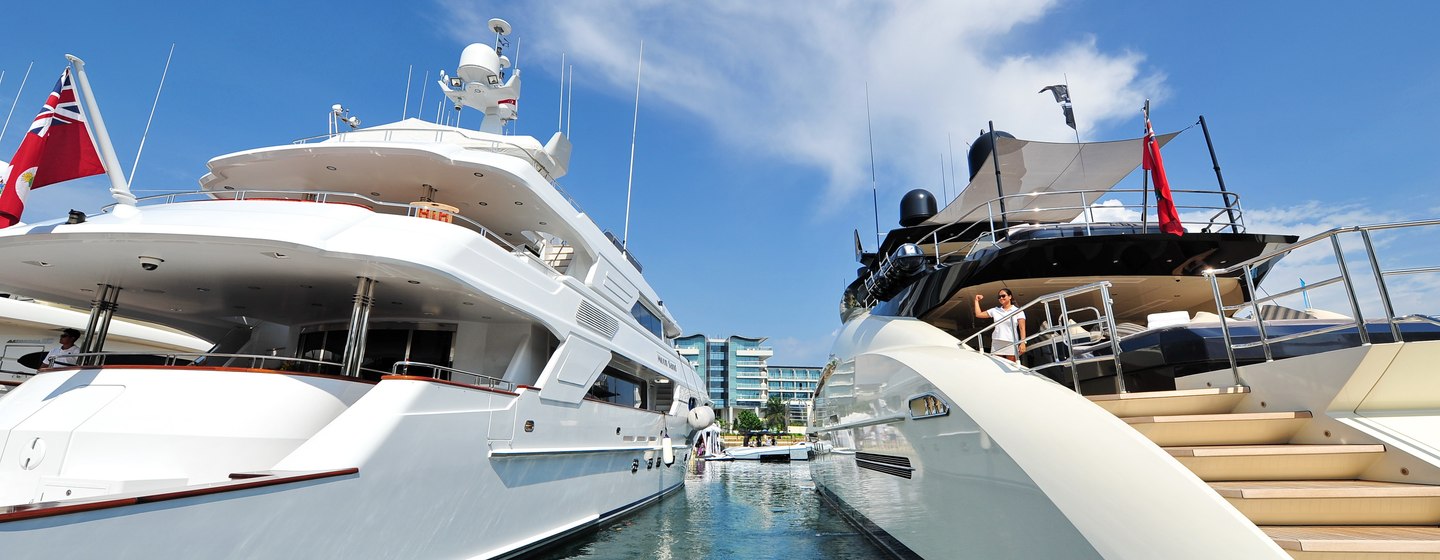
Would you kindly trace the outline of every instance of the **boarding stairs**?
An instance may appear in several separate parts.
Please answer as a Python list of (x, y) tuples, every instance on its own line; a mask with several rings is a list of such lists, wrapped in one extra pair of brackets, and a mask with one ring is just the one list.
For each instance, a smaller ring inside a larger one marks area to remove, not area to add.
[(1384, 444), (1299, 444), (1289, 443), (1311, 417), (1310, 411), (1236, 412), (1236, 407), (1249, 393), (1248, 387), (1213, 388), (1087, 396), (1091, 400), (1117, 416), (1156, 443), (1211, 486), (1294, 558), (1310, 560), (1440, 560), (1440, 486), (1360, 479), (1363, 472), (1386, 452)]

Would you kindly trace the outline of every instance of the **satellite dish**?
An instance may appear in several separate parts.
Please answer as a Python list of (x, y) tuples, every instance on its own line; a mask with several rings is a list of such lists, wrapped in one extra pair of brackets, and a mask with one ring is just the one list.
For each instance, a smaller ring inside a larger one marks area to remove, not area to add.
[(510, 34), (512, 29), (510, 24), (504, 20), (499, 18), (493, 18), (488, 21), (489, 29), (502, 36)]
[(511, 66), (511, 62), (508, 56), (501, 55), (499, 59), (500, 68), (508, 68)]

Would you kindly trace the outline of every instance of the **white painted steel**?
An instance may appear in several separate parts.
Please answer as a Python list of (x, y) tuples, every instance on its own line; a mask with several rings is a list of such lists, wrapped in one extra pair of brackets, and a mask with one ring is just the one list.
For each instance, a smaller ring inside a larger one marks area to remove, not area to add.
[[(837, 450), (853, 448), (856, 454), (824, 453), (811, 462), (817, 488), (921, 556), (931, 558), (1285, 558), (1284, 553), (1254, 525), (1173, 458), (1111, 414), (1064, 387), (1002, 360), (961, 348), (953, 337), (919, 320), (868, 316), (865, 312), (845, 323), (835, 347), (836, 366), (819, 389), (811, 430)], [(914, 418), (908, 400), (927, 394), (939, 396), (950, 409), (947, 415)], [(864, 459), (908, 462), (911, 478), (856, 466)]]

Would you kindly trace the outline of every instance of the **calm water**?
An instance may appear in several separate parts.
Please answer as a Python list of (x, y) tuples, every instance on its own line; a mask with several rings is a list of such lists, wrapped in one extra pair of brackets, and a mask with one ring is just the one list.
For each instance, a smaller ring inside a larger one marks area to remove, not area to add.
[(833, 511), (819, 501), (806, 463), (766, 464), (746, 461), (700, 463), (692, 467), (683, 490), (630, 517), (544, 554), (545, 560), (576, 559), (622, 559), (683, 560), (717, 558), (815, 560), (879, 558), (883, 555)]

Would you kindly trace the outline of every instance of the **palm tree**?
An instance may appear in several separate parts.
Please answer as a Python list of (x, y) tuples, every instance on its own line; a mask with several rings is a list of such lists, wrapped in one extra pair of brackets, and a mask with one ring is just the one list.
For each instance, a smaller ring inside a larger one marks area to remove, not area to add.
[(775, 428), (782, 433), (787, 430), (788, 422), (788, 408), (782, 399), (777, 396), (773, 396), (768, 399), (763, 408), (764, 418), (767, 425)]

